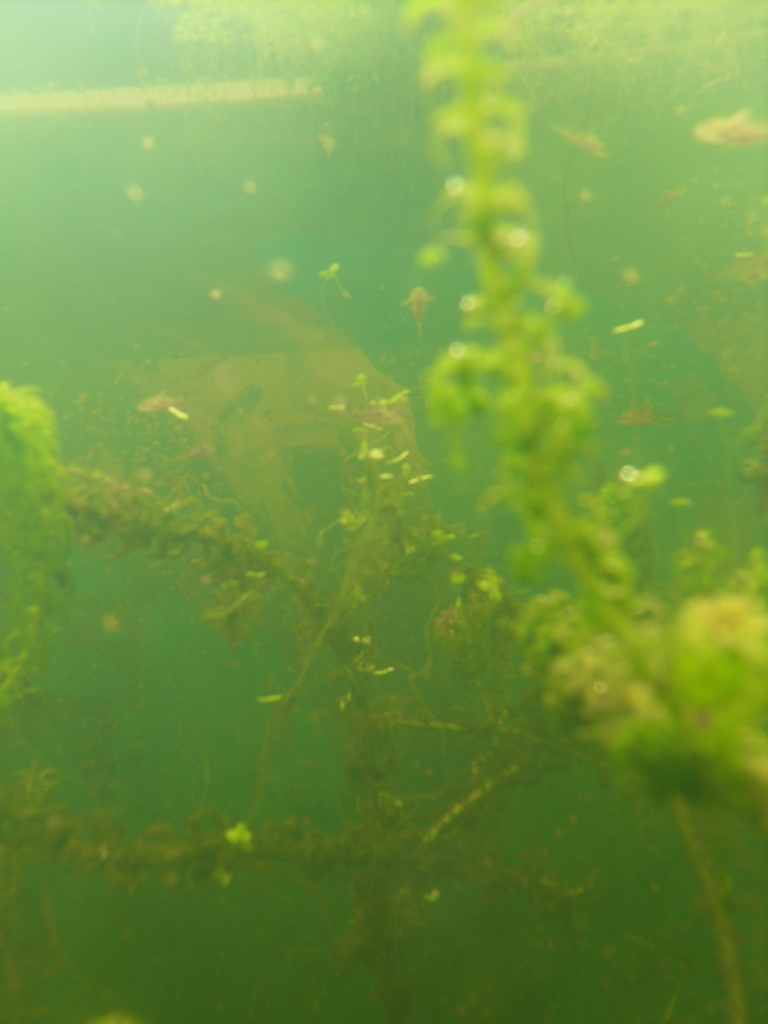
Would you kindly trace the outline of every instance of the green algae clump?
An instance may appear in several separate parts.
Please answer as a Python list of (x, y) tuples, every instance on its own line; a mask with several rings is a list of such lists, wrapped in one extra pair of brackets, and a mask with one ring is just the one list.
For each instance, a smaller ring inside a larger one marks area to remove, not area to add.
[(536, 623), (549, 637), (550, 654), (558, 643), (562, 648), (546, 673), (547, 701), (570, 720), (581, 734), (604, 747), (631, 776), (639, 777), (655, 796), (665, 798), (680, 795), (693, 802), (728, 805), (764, 825), (768, 824), (768, 736), (764, 730), (768, 712), (768, 688), (764, 685), (768, 663), (768, 613), (753, 595), (728, 592), (693, 598), (683, 603), (668, 622), (659, 617), (633, 627), (646, 650), (655, 652), (641, 665), (610, 632), (582, 639), (584, 623), (577, 615), (561, 619), (559, 625)]
[(0, 641), (0, 707), (7, 706), (23, 694), (28, 679), (38, 669), (40, 657), (52, 633), (52, 619), (66, 589), (66, 561), (71, 539), (71, 524), (66, 509), (65, 477), (60, 462), (58, 434), (54, 414), (35, 390), (0, 382), (0, 600), (6, 625)]

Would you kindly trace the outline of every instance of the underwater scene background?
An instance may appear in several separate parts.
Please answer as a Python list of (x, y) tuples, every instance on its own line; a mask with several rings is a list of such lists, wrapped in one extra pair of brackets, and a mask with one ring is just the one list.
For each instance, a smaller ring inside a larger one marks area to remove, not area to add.
[(161, 1024), (487, 1021), (526, 1024), (758, 1024), (768, 1018), (766, 828), (768, 824), (768, 342), (765, 305), (768, 276), (768, 6), (764, 2), (491, 0), (156, 2), (6, 0), (0, 7), (0, 647), (0, 1020), (4, 1024)]

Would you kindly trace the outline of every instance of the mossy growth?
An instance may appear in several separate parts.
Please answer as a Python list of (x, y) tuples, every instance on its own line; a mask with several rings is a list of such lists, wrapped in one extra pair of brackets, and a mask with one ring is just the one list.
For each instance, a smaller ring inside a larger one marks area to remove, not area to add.
[(71, 524), (67, 513), (65, 480), (60, 461), (57, 428), (54, 414), (33, 388), (13, 388), (8, 382), (0, 382), (0, 556), (4, 581), (2, 595), (5, 626), (0, 649), (0, 708), (13, 702), (23, 693), (29, 678), (33, 675), (53, 629), (54, 614), (66, 589), (66, 561), (71, 539)]

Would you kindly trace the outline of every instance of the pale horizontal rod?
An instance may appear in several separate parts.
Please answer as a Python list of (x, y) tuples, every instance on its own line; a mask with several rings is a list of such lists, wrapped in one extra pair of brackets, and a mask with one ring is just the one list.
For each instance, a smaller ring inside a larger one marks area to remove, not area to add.
[(288, 98), (299, 98), (320, 95), (320, 86), (314, 86), (306, 79), (271, 79), (234, 81), (211, 83), (171, 84), (104, 89), (0, 93), (0, 116), (115, 111), (135, 111), (170, 108), (250, 103)]

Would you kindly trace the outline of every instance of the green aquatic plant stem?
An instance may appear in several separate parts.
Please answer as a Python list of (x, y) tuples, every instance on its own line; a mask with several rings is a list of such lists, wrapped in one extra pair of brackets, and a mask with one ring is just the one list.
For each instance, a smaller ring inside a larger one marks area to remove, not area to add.
[(516, 556), (518, 570), (530, 574), (558, 562), (566, 564), (584, 599), (584, 609), (596, 629), (618, 634), (644, 664), (643, 648), (636, 644), (629, 620), (634, 601), (635, 569), (623, 552), (616, 531), (573, 503), (581, 464), (592, 442), (596, 402), (604, 395), (604, 386), (581, 361), (563, 352), (557, 324), (580, 314), (584, 305), (567, 278), (547, 279), (538, 270), (540, 240), (530, 194), (516, 177), (517, 166), (527, 153), (527, 115), (510, 90), (510, 67), (503, 50), (507, 11), (490, 0), (414, 0), (407, 10), (413, 23), (438, 19), (441, 28), (427, 41), (422, 68), (422, 83), (441, 94), (433, 119), (434, 134), (456, 160), (460, 172), (448, 176), (442, 201), (447, 226), (421, 254), (427, 263), (443, 262), (453, 249), (466, 252), (472, 260), (477, 289), (461, 300), (467, 330), (491, 339), (489, 344), (455, 342), (432, 369), (428, 397), (435, 422), (459, 429), (478, 416), (486, 418), (500, 454), (501, 491), (525, 524), (526, 537)]
[(673, 801), (674, 816), (700, 884), (716, 942), (721, 979), (726, 995), (726, 1011), (728, 1024), (748, 1024), (749, 1015), (739, 960), (738, 947), (734, 926), (725, 906), (721, 885), (717, 879), (710, 851), (690, 807), (679, 797)]

